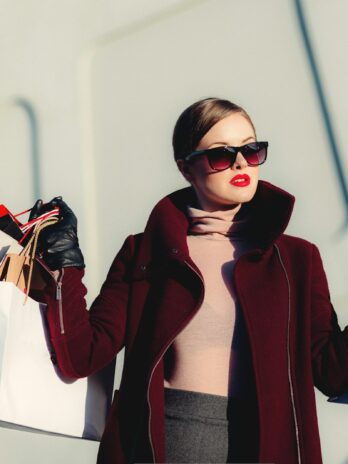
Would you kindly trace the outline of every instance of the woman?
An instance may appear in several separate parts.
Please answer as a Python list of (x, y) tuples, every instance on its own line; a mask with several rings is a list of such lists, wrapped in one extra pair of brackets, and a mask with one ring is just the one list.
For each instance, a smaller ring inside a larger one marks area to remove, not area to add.
[[(307, 240), (284, 234), (295, 200), (291, 194), (259, 178), (259, 165), (266, 160), (268, 142), (256, 142), (256, 133), (250, 117), (243, 109), (227, 100), (207, 98), (193, 104), (181, 114), (174, 129), (173, 142), (175, 162), (190, 185), (163, 198), (154, 206), (143, 233), (128, 236), (115, 258), (99, 295), (88, 313), (84, 297), (87, 292), (82, 282), (84, 264), (76, 233), (76, 217), (60, 198), (53, 199), (49, 207), (57, 203), (61, 209), (61, 221), (47, 229), (42, 238), (43, 257), (51, 268), (57, 271), (57, 282), (49, 282), (45, 291), (49, 327), (59, 366), (65, 375), (76, 378), (90, 375), (108, 363), (125, 347), (124, 366), (120, 388), (115, 397), (98, 452), (98, 464), (186, 462), (271, 462), (282, 464), (306, 463), (317, 464), (322, 463), (313, 384), (328, 397), (348, 391), (348, 327), (341, 331), (330, 298), (327, 280), (318, 248)], [(39, 200), (32, 211), (34, 216), (44, 208)]]

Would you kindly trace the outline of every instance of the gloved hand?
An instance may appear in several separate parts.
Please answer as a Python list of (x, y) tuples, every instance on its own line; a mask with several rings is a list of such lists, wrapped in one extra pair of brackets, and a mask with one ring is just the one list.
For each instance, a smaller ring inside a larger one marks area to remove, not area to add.
[(29, 220), (35, 219), (42, 214), (51, 210), (58, 206), (60, 209), (59, 218), (59, 222), (49, 226), (41, 231), (39, 237), (39, 251), (42, 255), (44, 261), (52, 271), (60, 269), (64, 267), (85, 267), (84, 259), (80, 249), (77, 234), (77, 219), (74, 213), (62, 199), (62, 197), (55, 197), (48, 203), (44, 205), (41, 199), (37, 200), (30, 213)]

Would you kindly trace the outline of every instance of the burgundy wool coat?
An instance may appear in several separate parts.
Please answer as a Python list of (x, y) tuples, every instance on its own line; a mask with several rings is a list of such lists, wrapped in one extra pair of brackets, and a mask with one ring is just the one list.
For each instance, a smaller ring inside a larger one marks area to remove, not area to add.
[[(188, 323), (199, 309), (203, 299), (204, 285), (200, 271), (190, 257), (186, 240), (188, 224), (185, 205), (194, 200), (194, 189), (190, 185), (164, 197), (153, 208), (144, 231), (127, 237), (113, 262), (99, 294), (88, 312), (85, 301), (86, 289), (81, 280), (85, 271), (75, 268), (64, 268), (60, 282), (47, 284), (45, 292), (49, 328), (59, 367), (65, 375), (74, 378), (88, 376), (112, 361), (121, 348), (125, 347), (125, 358), (120, 388), (116, 391), (98, 453), (97, 464), (165, 463), (164, 392), (164, 355), (176, 336)], [(284, 233), (290, 219), (295, 199), (293, 195), (266, 181), (260, 180), (254, 198), (242, 208), (251, 208), (253, 218), (249, 233), (251, 238), (257, 239), (258, 246), (239, 257), (231, 275), (246, 325), (255, 381), (258, 440), (254, 440), (254, 426), (245, 429), (244, 438), (257, 457), (256, 462), (284, 464), (322, 464), (314, 390), (315, 385), (325, 396), (337, 396), (348, 391), (348, 326), (341, 330), (330, 297), (328, 284), (321, 257), (316, 244)]]

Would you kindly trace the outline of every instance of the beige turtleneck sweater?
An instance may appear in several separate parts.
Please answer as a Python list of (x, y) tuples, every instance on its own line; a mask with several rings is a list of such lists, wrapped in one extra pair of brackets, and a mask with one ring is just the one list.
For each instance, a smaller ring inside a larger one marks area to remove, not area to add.
[(223, 211), (208, 212), (188, 205), (187, 210), (190, 221), (187, 239), (189, 254), (203, 275), (205, 290), (204, 300), (195, 315), (175, 339), (165, 355), (165, 374), (164, 387), (173, 388), (241, 398), (247, 397), (252, 386), (252, 364), (243, 316), (233, 287), (232, 274), (236, 260), (249, 249), (253, 248), (253, 244), (246, 240), (243, 232), (248, 226), (249, 217), (244, 215), (243, 219), (233, 220), (242, 205), (240, 203), (237, 207)]

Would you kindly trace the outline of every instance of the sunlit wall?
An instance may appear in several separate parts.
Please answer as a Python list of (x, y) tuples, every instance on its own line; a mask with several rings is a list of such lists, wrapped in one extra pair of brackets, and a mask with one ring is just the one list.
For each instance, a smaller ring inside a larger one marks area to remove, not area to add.
[[(1, 200), (15, 212), (29, 208), (40, 195), (46, 202), (60, 193), (78, 216), (80, 241), (87, 263), (85, 283), (89, 290), (89, 304), (96, 295), (114, 256), (128, 234), (142, 231), (152, 207), (163, 196), (186, 185), (173, 160), (171, 138), (174, 123), (182, 110), (197, 99), (212, 96), (227, 98), (245, 107), (254, 121), (259, 139), (268, 140), (270, 145), (267, 163), (260, 168), (260, 176), (292, 193), (296, 198), (293, 216), (286, 232), (314, 242), (320, 249), (328, 279), (332, 300), (342, 328), (348, 324), (348, 210), (347, 191), (348, 165), (346, 129), (348, 104), (346, 51), (348, 43), (346, 21), (348, 6), (344, 0), (199, 0), (174, 1), (62, 0), (58, 2), (51, 0), (0, 0), (0, 139), (2, 171), (0, 187)], [(52, 437), (0, 428), (0, 460), (7, 463), (75, 462), (94, 463), (98, 444), (80, 440)], [(316, 391), (323, 457), (326, 464), (348, 464), (346, 432), (348, 423), (348, 405), (328, 403), (325, 396)], [(123, 351), (118, 355), (115, 388), (119, 385), (123, 359)]]

